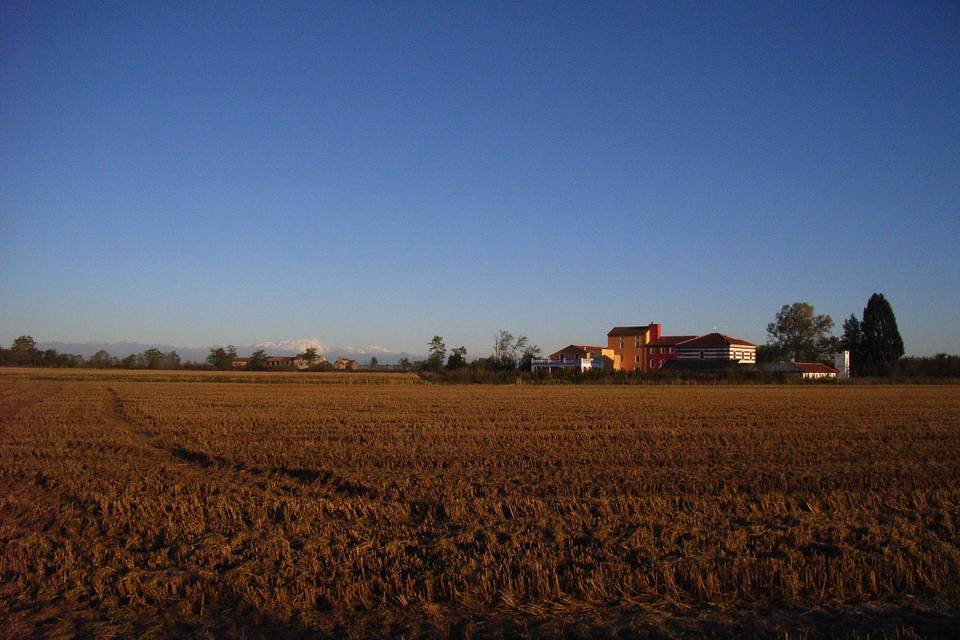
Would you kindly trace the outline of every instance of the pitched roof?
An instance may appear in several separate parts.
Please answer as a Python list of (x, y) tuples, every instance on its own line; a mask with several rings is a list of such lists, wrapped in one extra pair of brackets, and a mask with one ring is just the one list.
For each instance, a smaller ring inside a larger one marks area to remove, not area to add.
[(643, 346), (647, 347), (674, 346), (680, 343), (696, 338), (698, 336), (690, 335), (685, 336), (661, 336), (661, 338)]
[(783, 373), (794, 374), (802, 372), (793, 362), (780, 361), (782, 362), (763, 362), (754, 364), (752, 370), (765, 373)]
[(832, 367), (819, 363), (795, 362), (794, 365), (804, 373), (817, 373), (836, 374), (839, 372)]
[(608, 332), (607, 336), (629, 336), (645, 334), (650, 329), (650, 325), (643, 325), (639, 326), (615, 326)]
[(566, 351), (573, 350), (579, 352), (587, 352), (594, 351), (603, 352), (601, 351), (607, 347), (594, 346), (590, 345), (581, 345), (571, 344), (549, 355), (552, 357)]
[(678, 347), (687, 348), (700, 348), (719, 347), (731, 345), (736, 346), (746, 346), (753, 347), (757, 346), (752, 343), (718, 333), (709, 333), (687, 341), (678, 344)]
[(265, 361), (274, 362), (289, 362), (295, 359), (291, 356), (268, 356)]

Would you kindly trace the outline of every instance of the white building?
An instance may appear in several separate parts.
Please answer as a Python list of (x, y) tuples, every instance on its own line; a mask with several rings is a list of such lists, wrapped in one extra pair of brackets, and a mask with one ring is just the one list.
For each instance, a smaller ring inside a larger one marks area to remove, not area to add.
[(834, 367), (837, 371), (837, 377), (841, 379), (846, 379), (850, 377), (850, 351), (842, 351), (834, 354)]

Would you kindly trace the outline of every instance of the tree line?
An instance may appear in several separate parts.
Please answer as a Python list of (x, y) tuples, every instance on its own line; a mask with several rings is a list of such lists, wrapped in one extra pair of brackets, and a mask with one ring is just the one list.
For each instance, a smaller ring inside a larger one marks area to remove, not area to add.
[(468, 362), (466, 348), (462, 345), (448, 351), (443, 337), (436, 334), (428, 344), (428, 357), (423, 361), (413, 363), (413, 369), (435, 373), (467, 370), (495, 372), (529, 371), (533, 359), (541, 354), (540, 346), (531, 343), (525, 335), (515, 336), (507, 330), (501, 330), (495, 335), (492, 351), (489, 356), (477, 358)]
[(87, 359), (80, 355), (60, 353), (55, 349), (39, 349), (34, 338), (28, 334), (15, 339), (8, 350), (0, 347), (0, 366), (27, 366), (65, 368), (73, 368), (77, 367), (107, 369), (112, 368), (139, 369), (165, 369), (198, 368), (197, 364), (190, 362), (183, 362), (175, 350), (165, 353), (153, 347), (140, 353), (130, 354), (122, 359), (114, 357), (104, 350), (98, 351)]
[(846, 350), (850, 352), (850, 375), (856, 377), (960, 377), (960, 356), (941, 353), (931, 357), (904, 357), (904, 346), (892, 306), (882, 293), (874, 293), (868, 300), (860, 318), (853, 314), (844, 322), (842, 336), (829, 335), (835, 323), (828, 314), (816, 314), (813, 305), (803, 302), (784, 305), (767, 327), (768, 343), (757, 348), (757, 359), (761, 362), (772, 362), (787, 359), (803, 362), (832, 361), (833, 353)]
[[(899, 377), (932, 378), (960, 377), (960, 356), (941, 353), (931, 357), (904, 357), (904, 346), (892, 307), (882, 293), (874, 293), (869, 299), (860, 318), (853, 314), (844, 322), (841, 337), (830, 335), (835, 323), (829, 315), (816, 313), (813, 305), (803, 302), (784, 305), (767, 328), (768, 342), (757, 347), (757, 362), (773, 362), (787, 359), (804, 362), (832, 361), (833, 352), (850, 351), (851, 375), (857, 377)], [(231, 345), (212, 347), (204, 363), (182, 361), (176, 350), (165, 353), (153, 348), (119, 359), (102, 350), (87, 358), (78, 355), (58, 353), (55, 349), (40, 349), (32, 336), (24, 335), (15, 339), (8, 350), (0, 347), (0, 366), (68, 367), (142, 369), (202, 369), (231, 370), (238, 356), (236, 348)], [(443, 337), (436, 334), (428, 344), (428, 355), (425, 360), (413, 362), (406, 358), (400, 360), (395, 368), (443, 374), (449, 377), (459, 371), (478, 379), (487, 374), (501, 377), (530, 371), (532, 360), (540, 355), (541, 349), (525, 336), (514, 336), (510, 331), (500, 330), (494, 337), (491, 355), (468, 361), (467, 350), (463, 345), (448, 350)], [(258, 371), (267, 369), (267, 353), (259, 348), (247, 358), (245, 370)], [(307, 348), (301, 356), (309, 362), (311, 370), (327, 370), (333, 367), (319, 356), (315, 348)], [(375, 357), (370, 359), (369, 368), (376, 369), (379, 365)]]

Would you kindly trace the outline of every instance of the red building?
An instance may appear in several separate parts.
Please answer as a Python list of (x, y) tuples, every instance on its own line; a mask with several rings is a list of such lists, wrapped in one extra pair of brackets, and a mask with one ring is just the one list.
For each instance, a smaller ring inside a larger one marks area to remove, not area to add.
[(698, 336), (688, 335), (685, 336), (661, 336), (657, 339), (647, 344), (643, 345), (643, 370), (647, 372), (654, 372), (659, 370), (666, 361), (677, 359), (677, 345), (688, 340), (692, 340)]

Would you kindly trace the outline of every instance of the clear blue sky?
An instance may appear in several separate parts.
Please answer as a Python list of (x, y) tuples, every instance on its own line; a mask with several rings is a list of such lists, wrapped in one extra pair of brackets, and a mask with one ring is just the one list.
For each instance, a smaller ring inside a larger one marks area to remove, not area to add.
[(29, 331), (40, 340), (140, 340), (191, 346), (316, 336), (332, 346), (376, 344), (420, 353), (435, 332), (484, 356), (499, 327), (527, 335), (549, 351), (571, 342), (600, 342), (611, 325), (661, 321), (667, 333), (723, 332), (758, 342), (780, 305), (803, 299), (840, 322), (879, 290), (892, 302), (909, 353), (960, 352), (960, 4), (950, 3), (772, 3), (697, 5), (673, 3), (326, 3), (2, 3), (0, 10), (0, 341)]

